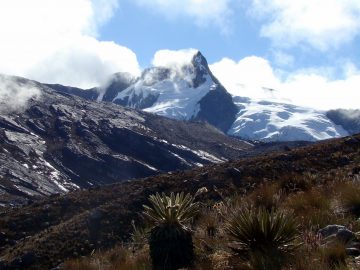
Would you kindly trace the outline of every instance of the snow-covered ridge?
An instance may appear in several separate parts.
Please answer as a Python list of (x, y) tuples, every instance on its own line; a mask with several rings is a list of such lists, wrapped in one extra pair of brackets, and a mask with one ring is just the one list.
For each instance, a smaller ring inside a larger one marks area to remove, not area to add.
[[(211, 111), (223, 105), (218, 97), (213, 97), (210, 101), (206, 99), (210, 91), (220, 88), (226, 92), (219, 81), (212, 74), (204, 57), (194, 50), (192, 60), (178, 65), (174, 64), (162, 67), (155, 67), (145, 70), (140, 78), (132, 85), (117, 95), (113, 101), (120, 104), (175, 119), (186, 120), (195, 119), (200, 113), (201, 105), (208, 104), (206, 112), (203, 110), (201, 114), (210, 115), (210, 119), (218, 118), (217, 122), (221, 121), (225, 112), (229, 113), (224, 119), (231, 120), (231, 112), (224, 110), (220, 110), (221, 113), (211, 115)], [(283, 103), (260, 100), (253, 100), (241, 97), (233, 97), (232, 104), (236, 109), (230, 124), (230, 129), (222, 130), (230, 135), (252, 140), (275, 141), (294, 141), (298, 140), (309, 141), (320, 140), (349, 135), (341, 126), (336, 125), (327, 117), (326, 113), (311, 109)]]
[[(273, 89), (265, 87), (244, 85), (239, 86), (239, 96), (231, 96), (216, 77), (212, 73), (205, 58), (199, 51), (191, 49), (177, 52), (171, 52), (164, 50), (155, 58), (153, 67), (144, 70), (139, 78), (134, 78), (125, 73), (114, 74), (105, 88), (100, 88), (104, 93), (98, 97), (98, 100), (113, 102), (120, 105), (137, 109), (178, 120), (186, 120), (205, 121), (227, 134), (252, 140), (275, 141), (314, 141), (344, 136), (356, 133), (360, 128), (359, 120), (347, 117), (352, 112), (330, 113), (288, 104), (288, 101), (279, 99), (274, 93)], [(264, 96), (264, 90), (268, 96), (262, 100), (245, 98), (249, 93), (253, 96)], [(92, 93), (88, 92), (86, 96), (92, 97)], [(78, 91), (73, 92), (79, 96)]]
[[(133, 85), (122, 91), (114, 98), (113, 102), (128, 106), (134, 108), (139, 108), (152, 113), (175, 119), (188, 120), (195, 118), (200, 110), (199, 103), (202, 98), (210, 91), (216, 89), (217, 85), (208, 71), (208, 68), (202, 64), (202, 58), (201, 54), (196, 54), (193, 58), (192, 62), (182, 66), (173, 68), (165, 67), (154, 67), (145, 70), (140, 78)], [(201, 80), (201, 84), (197, 86), (197, 80)]]
[(310, 108), (306, 108), (288, 104), (265, 101), (259, 101), (238, 97), (234, 97), (234, 101), (239, 109), (236, 120), (231, 128), (228, 132), (229, 135), (238, 136), (243, 138), (267, 141), (294, 141), (298, 140), (311, 141), (327, 139), (336, 137), (347, 136), (348, 134), (342, 127), (334, 124), (324, 113)]

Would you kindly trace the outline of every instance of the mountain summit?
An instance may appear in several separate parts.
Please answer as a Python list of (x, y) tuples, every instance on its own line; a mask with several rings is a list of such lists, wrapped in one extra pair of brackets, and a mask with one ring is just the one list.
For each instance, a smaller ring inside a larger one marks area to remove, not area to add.
[(241, 96), (241, 89), (239, 89), (239, 96), (231, 96), (220, 82), (212, 73), (204, 56), (197, 50), (181, 51), (179, 55), (167, 58), (166, 52), (155, 62), (155, 66), (145, 69), (139, 78), (134, 77), (127, 73), (115, 73), (106, 85), (84, 91), (75, 88), (56, 85), (47, 85), (56, 90), (77, 95), (88, 99), (111, 102), (124, 106), (142, 110), (159, 115), (178, 120), (207, 122), (225, 133), (234, 136), (251, 140), (274, 141), (313, 141), (351, 135), (353, 130), (358, 130), (357, 122), (352, 121), (349, 129), (349, 123), (340, 119), (333, 114), (293, 105), (274, 102), (267, 100), (254, 100)]
[(205, 121), (225, 132), (230, 128), (235, 119), (237, 109), (233, 102), (231, 96), (210, 71), (208, 64), (204, 56), (200, 52), (196, 52), (189, 63), (178, 66), (152, 67), (144, 70), (140, 78), (132, 85), (125, 89), (119, 88), (118, 94), (113, 100), (114, 103), (129, 107), (135, 108), (171, 118), (181, 120), (196, 120)]

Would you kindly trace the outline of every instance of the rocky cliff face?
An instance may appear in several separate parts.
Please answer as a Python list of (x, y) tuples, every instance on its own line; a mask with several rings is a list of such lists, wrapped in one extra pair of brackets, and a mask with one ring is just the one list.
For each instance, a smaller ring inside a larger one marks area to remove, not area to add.
[(335, 124), (342, 126), (349, 134), (355, 134), (360, 133), (360, 110), (354, 110), (339, 109), (335, 110), (331, 110), (326, 113), (327, 117), (332, 120)]
[(40, 90), (40, 96), (29, 100), (26, 107), (20, 111), (2, 112), (0, 116), (0, 203), (4, 204), (22, 202), (26, 199), (58, 193), (131, 179), (179, 169), (186, 169), (210, 163), (218, 162), (237, 157), (243, 150), (250, 149), (251, 145), (242, 141), (230, 138), (208, 124), (177, 121), (119, 106), (111, 103), (90, 101), (51, 89), (44, 85), (22, 79), (8, 78), (10, 80), (19, 80), (18, 84), (31, 84)]
[[(125, 106), (140, 109), (153, 113), (174, 119), (203, 121), (208, 123), (225, 132), (230, 128), (235, 119), (237, 108), (233, 102), (231, 96), (221, 84), (213, 75), (204, 56), (198, 51), (189, 63), (177, 68), (167, 67), (155, 67), (144, 70), (140, 78), (125, 90), (120, 85), (118, 88), (118, 93), (112, 102)], [(112, 90), (116, 89), (113, 86)]]
[(116, 73), (112, 76), (107, 84), (101, 90), (101, 92), (103, 92), (103, 95), (99, 98), (103, 101), (110, 102), (122, 91), (126, 89), (132, 85), (138, 79), (134, 77), (131, 74), (122, 72), (123, 73)]

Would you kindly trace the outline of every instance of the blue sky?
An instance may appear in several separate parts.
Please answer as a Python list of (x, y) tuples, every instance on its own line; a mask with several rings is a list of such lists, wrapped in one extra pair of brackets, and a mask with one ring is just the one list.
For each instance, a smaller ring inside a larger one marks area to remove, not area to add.
[[(260, 99), (270, 98), (319, 109), (342, 108), (360, 108), (360, 6), (360, 0), (167, 0), (1, 0), (0, 5), (0, 34), (2, 38), (0, 45), (0, 73), (23, 76), (43, 82), (64, 84), (86, 88), (104, 84), (114, 72), (129, 72), (138, 77), (142, 69), (152, 65), (154, 56), (181, 61), (181, 56), (186, 58), (190, 48), (198, 49), (205, 55), (213, 72), (231, 94)], [(268, 87), (277, 90), (270, 95), (261, 87)], [(159, 63), (163, 63), (162, 59), (157, 59)]]
[(239, 8), (233, 11), (238, 16), (231, 16), (231, 29), (226, 33), (222, 31), (221, 27), (212, 25), (198, 25), (193, 18), (185, 16), (184, 17), (168, 18), (162, 14), (150, 9), (141, 7), (132, 1), (124, 1), (116, 11), (114, 15), (110, 21), (100, 29), (100, 38), (106, 40), (114, 40), (130, 48), (135, 52), (142, 67), (149, 66), (156, 51), (160, 49), (166, 49), (177, 50), (187, 48), (197, 48), (206, 56), (209, 62), (214, 62), (219, 60), (224, 57), (239, 59), (252, 54), (261, 55), (265, 56), (270, 45), (269, 40), (260, 38), (257, 33), (259, 30), (259, 25), (247, 19), (243, 11)]
[[(202, 24), (197, 23), (195, 16), (183, 15), (167, 15), (147, 6), (142, 6), (134, 1), (127, 0), (121, 2), (108, 23), (100, 28), (99, 38), (103, 40), (111, 40), (130, 48), (135, 52), (142, 68), (149, 66), (156, 51), (160, 49), (180, 50), (186, 48), (195, 48), (200, 50), (207, 58), (210, 63), (218, 61), (224, 57), (239, 60), (247, 56), (254, 55), (269, 59), (276, 66), (281, 66), (285, 64), (278, 63), (276, 58), (279, 52), (279, 48), (273, 44), (271, 38), (261, 36), (262, 20), (254, 18), (251, 14), (249, 1), (242, 3), (233, 1), (229, 6), (230, 14), (226, 14), (229, 21), (224, 25), (215, 25), (210, 22), (206, 22)], [(281, 48), (281, 53), (293, 58), (294, 63), (286, 64), (287, 70), (292, 70), (317, 66), (327, 66), (341, 60), (352, 59), (357, 65), (359, 61), (359, 51), (355, 46), (359, 44), (359, 40), (356, 36), (353, 41), (344, 43), (338, 48), (322, 51), (310, 46), (297, 46), (286, 48)]]

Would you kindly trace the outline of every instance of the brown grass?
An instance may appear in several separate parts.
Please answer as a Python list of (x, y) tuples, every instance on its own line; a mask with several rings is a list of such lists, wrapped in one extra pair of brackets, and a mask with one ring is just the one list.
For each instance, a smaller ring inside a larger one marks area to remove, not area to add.
[(61, 269), (68, 270), (144, 270), (151, 269), (150, 259), (148, 255), (148, 248), (146, 247), (141, 250), (134, 251), (131, 247), (127, 248), (122, 246), (118, 246), (106, 252), (95, 252), (92, 256), (78, 259), (74, 259), (66, 261)]
[[(120, 269), (137, 269), (143, 265), (148, 266), (149, 260), (146, 250), (140, 247), (134, 254), (128, 245), (115, 252), (116, 261), (110, 257), (112, 246), (121, 243), (128, 243), (133, 229), (130, 221), (135, 220), (137, 225), (142, 226), (138, 213), (150, 194), (157, 192), (190, 192), (194, 194), (197, 190), (205, 187), (208, 191), (196, 198), (204, 204), (204, 209), (212, 208), (216, 203), (223, 216), (213, 213), (200, 216), (194, 225), (197, 260), (200, 269), (215, 269), (223, 267), (233, 267), (240, 264), (229, 248), (228, 240), (222, 232), (224, 217), (231, 212), (231, 207), (240, 208), (248, 205), (263, 206), (293, 213), (298, 220), (303, 238), (308, 240), (304, 242), (303, 253), (297, 255), (310, 267), (321, 264), (320, 248), (313, 238), (319, 228), (329, 224), (348, 225), (355, 231), (360, 230), (360, 224), (355, 210), (359, 204), (359, 185), (356, 179), (360, 177), (352, 175), (353, 169), (360, 166), (360, 143), (349, 142), (345, 138), (318, 143), (311, 146), (290, 151), (243, 159), (222, 164), (207, 166), (189, 171), (178, 171), (141, 180), (71, 193), (65, 196), (57, 196), (20, 208), (9, 210), (0, 216), (0, 231), (4, 233), (6, 241), (0, 243), (0, 257), (10, 261), (27, 251), (33, 251), (39, 258), (31, 269), (49, 269), (72, 257), (88, 256), (88, 257), (68, 260), (65, 265), (69, 269), (91, 269), (99, 264), (103, 267), (113, 264)], [(102, 212), (98, 230), (89, 228), (89, 217), (96, 211)], [(242, 173), (236, 178), (228, 174), (228, 168), (236, 168)], [(214, 237), (209, 235), (208, 229), (211, 225), (216, 228)], [(348, 162), (341, 162), (345, 156)], [(307, 269), (300, 266), (293, 269)], [(94, 249), (99, 251), (89, 255)], [(356, 137), (360, 141), (360, 135)]]
[(355, 216), (360, 217), (360, 183), (358, 182), (347, 182), (349, 183), (345, 183), (340, 191), (340, 201), (342, 206), (344, 210), (354, 215)]

